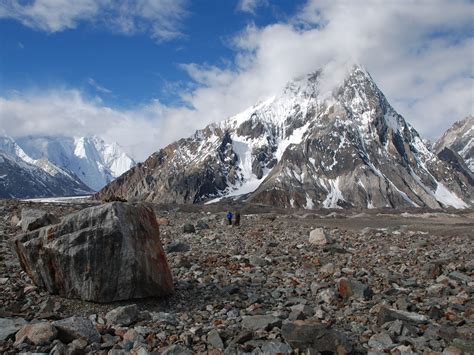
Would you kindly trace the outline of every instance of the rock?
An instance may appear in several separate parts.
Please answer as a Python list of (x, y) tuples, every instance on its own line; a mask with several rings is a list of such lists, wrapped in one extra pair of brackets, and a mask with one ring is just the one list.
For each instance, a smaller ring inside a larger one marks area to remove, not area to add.
[(251, 255), (249, 258), (249, 262), (251, 265), (258, 266), (263, 266), (267, 264), (267, 261), (264, 259), (260, 257), (255, 255)]
[(62, 342), (68, 343), (76, 339), (82, 338), (86, 340), (90, 343), (99, 342), (100, 340), (100, 334), (89, 319), (73, 316), (65, 319), (53, 322), (53, 325), (57, 328), (58, 332), (58, 337)]
[(138, 308), (136, 304), (132, 304), (134, 305), (121, 306), (114, 309), (107, 313), (105, 317), (108, 325), (123, 326), (127, 326), (135, 322), (138, 318)]
[(404, 321), (411, 323), (418, 324), (428, 323), (429, 318), (426, 316), (411, 312), (404, 311), (393, 309), (383, 306), (379, 309), (378, 318), (378, 323), (380, 326), (387, 322), (390, 322), (398, 319)]
[(5, 340), (9, 337), (13, 335), (25, 325), (28, 323), (25, 319), (21, 318), (0, 318), (0, 342)]
[(54, 326), (47, 322), (41, 322), (39, 323), (34, 323), (28, 324), (22, 327), (17, 333), (15, 337), (15, 347), (24, 342), (28, 341), (35, 345), (43, 345), (48, 344), (55, 339), (58, 333)]
[(24, 208), (21, 212), (21, 227), (24, 232), (31, 231), (53, 224), (59, 223), (60, 219), (50, 213), (43, 210), (38, 209), (34, 209)]
[(218, 331), (216, 329), (212, 329), (207, 335), (207, 340), (208, 344), (212, 345), (214, 348), (222, 350), (224, 349), (224, 344), (220, 336)]
[(373, 349), (382, 351), (384, 350), (388, 350), (394, 347), (395, 345), (392, 340), (389, 334), (388, 334), (384, 332), (384, 333), (375, 334), (370, 338), (368, 343), (369, 347), (373, 348)]
[(340, 297), (344, 300), (348, 300), (354, 294), (353, 292), (352, 285), (349, 279), (345, 278), (342, 278), (338, 280), (337, 285), (337, 291)]
[(321, 274), (326, 275), (332, 275), (336, 272), (336, 268), (334, 264), (332, 263), (328, 263), (321, 267), (319, 271), (320, 271)]
[(159, 228), (153, 211), (145, 206), (116, 202), (88, 208), (76, 213), (64, 217), (61, 223), (36, 230), (17, 237), (14, 241), (16, 250), (22, 267), (35, 283), (49, 292), (66, 297), (98, 302), (106, 302), (155, 296), (164, 296), (173, 292), (172, 276), (159, 237)]
[(123, 336), (123, 341), (128, 341), (134, 343), (137, 341), (143, 341), (144, 339), (142, 335), (138, 333), (135, 329), (129, 329)]
[(287, 323), (282, 326), (282, 335), (285, 341), (294, 349), (298, 349), (301, 351), (315, 351), (323, 353), (328, 352), (339, 354), (346, 354), (352, 351), (352, 347), (345, 335), (335, 330), (327, 329), (325, 325), (312, 320), (306, 321), (297, 320), (297, 321)]
[(453, 345), (458, 348), (462, 350), (464, 353), (465, 354), (474, 354), (474, 340), (473, 338), (467, 339), (455, 338), (453, 341)]
[(373, 297), (373, 292), (369, 286), (360, 282), (356, 280), (352, 280), (347, 278), (342, 278), (338, 280), (337, 286), (337, 290), (339, 295), (343, 300), (347, 300), (352, 297), (362, 299), (369, 300)]
[(57, 342), (52, 349), (49, 355), (68, 355), (69, 353), (68, 348), (65, 344), (60, 341), (57, 341)]
[(465, 284), (472, 282), (472, 278), (471, 277), (467, 275), (457, 271), (454, 271), (448, 274), (449, 278), (453, 279), (460, 282), (467, 283)]
[(169, 226), (170, 224), (170, 222), (168, 218), (162, 217), (161, 218), (157, 218), (157, 221), (158, 225), (163, 226)]
[(193, 224), (185, 224), (183, 227), (183, 233), (191, 233), (191, 234), (196, 232), (195, 228)]
[(163, 355), (192, 355), (193, 353), (192, 351), (185, 347), (181, 345), (173, 345), (169, 346), (160, 350), (160, 354)]
[(319, 246), (323, 246), (332, 243), (332, 241), (329, 236), (329, 234), (325, 229), (321, 228), (316, 228), (310, 232), (309, 239), (309, 243), (313, 245)]
[(210, 228), (208, 224), (205, 222), (201, 220), (199, 220), (196, 224), (196, 228), (199, 230), (205, 230)]
[(327, 288), (329, 289), (325, 289), (320, 292), (319, 291), (318, 297), (320, 300), (327, 304), (331, 304), (335, 299), (335, 292), (331, 289)]
[(151, 315), (153, 322), (170, 324), (171, 325), (178, 325), (178, 321), (175, 315), (171, 313), (161, 312), (154, 312), (156, 313), (151, 313)]
[(292, 348), (287, 344), (283, 343), (279, 341), (269, 341), (271, 342), (266, 342), (261, 348), (262, 352), (265, 354), (291, 354), (292, 352)]
[(422, 271), (425, 276), (431, 279), (435, 279), (442, 274), (442, 263), (440, 262), (431, 262), (424, 265), (423, 264)]
[(270, 315), (257, 315), (255, 316), (244, 316), (242, 320), (242, 327), (246, 329), (254, 331), (259, 330), (270, 330), (275, 327), (280, 327), (282, 323), (281, 319)]
[(181, 242), (173, 242), (166, 247), (166, 253), (180, 253), (189, 251), (191, 249), (189, 245)]

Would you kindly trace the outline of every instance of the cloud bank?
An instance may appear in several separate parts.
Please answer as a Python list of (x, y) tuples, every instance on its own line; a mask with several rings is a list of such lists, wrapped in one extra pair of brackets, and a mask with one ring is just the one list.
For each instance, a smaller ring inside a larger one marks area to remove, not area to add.
[(179, 93), (183, 107), (167, 107), (156, 101), (126, 111), (104, 106), (99, 100), (89, 99), (76, 90), (61, 90), (38, 94), (33, 93), (0, 98), (0, 125), (13, 136), (28, 134), (101, 134), (107, 139), (117, 141), (138, 159), (143, 159), (150, 153), (179, 138), (184, 137), (211, 122), (224, 119), (277, 92), (291, 79), (322, 67), (336, 80), (342, 77), (348, 65), (359, 63), (368, 70), (394, 107), (425, 137), (436, 137), (456, 120), (473, 113), (473, 57), (474, 49), (472, 15), (474, 5), (469, 1), (421, 0), (408, 2), (375, 0), (359, 1), (312, 0), (307, 2), (294, 17), (287, 22), (260, 27), (250, 24), (228, 43), (236, 53), (229, 66), (212, 66), (186, 62), (182, 66), (194, 84), (192, 90), (184, 90)]
[(182, 21), (187, 16), (186, 6), (187, 0), (137, 0), (133, 1), (121, 0), (82, 0), (78, 1), (62, 0), (36, 0), (27, 2), (18, 0), (3, 0), (0, 4), (0, 18), (10, 18), (18, 20), (25, 26), (51, 33), (76, 28), (80, 22), (86, 22), (106, 27), (109, 31), (131, 35), (138, 33), (147, 33), (158, 41), (170, 40), (182, 35), (180, 30)]

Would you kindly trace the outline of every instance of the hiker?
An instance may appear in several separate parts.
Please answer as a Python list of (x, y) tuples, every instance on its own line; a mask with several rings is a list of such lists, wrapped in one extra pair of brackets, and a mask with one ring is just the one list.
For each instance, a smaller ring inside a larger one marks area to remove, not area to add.
[(227, 216), (226, 216), (228, 221), (228, 225), (232, 225), (232, 220), (233, 216), (232, 212), (229, 211), (227, 214)]
[(239, 211), (236, 211), (235, 214), (234, 224), (232, 225), (236, 226), (240, 226), (240, 220), (241, 216)]

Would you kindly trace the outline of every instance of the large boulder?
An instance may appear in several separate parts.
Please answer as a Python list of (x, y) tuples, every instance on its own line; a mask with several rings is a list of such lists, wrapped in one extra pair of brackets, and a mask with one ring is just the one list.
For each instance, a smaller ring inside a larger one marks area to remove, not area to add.
[(115, 202), (89, 208), (64, 217), (61, 223), (48, 226), (19, 236), (13, 241), (22, 267), (36, 284), (49, 292), (70, 298), (78, 298), (89, 301), (102, 302), (168, 295), (173, 292), (172, 276), (159, 237), (159, 228), (153, 211), (145, 206), (118, 202)]

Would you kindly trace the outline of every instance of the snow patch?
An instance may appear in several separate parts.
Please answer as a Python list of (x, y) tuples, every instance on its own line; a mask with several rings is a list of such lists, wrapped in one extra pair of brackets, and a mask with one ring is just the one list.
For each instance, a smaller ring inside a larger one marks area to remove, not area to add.
[(341, 207), (337, 204), (339, 200), (344, 201), (344, 199), (342, 193), (339, 188), (340, 177), (335, 178), (337, 179), (330, 179), (327, 181), (329, 185), (330, 189), (326, 198), (323, 202), (323, 207), (326, 208), (337, 208), (341, 209), (343, 207)]
[(435, 196), (437, 200), (446, 206), (449, 206), (460, 209), (463, 209), (468, 207), (468, 205), (442, 184), (438, 182), (436, 191), (435, 192)]

